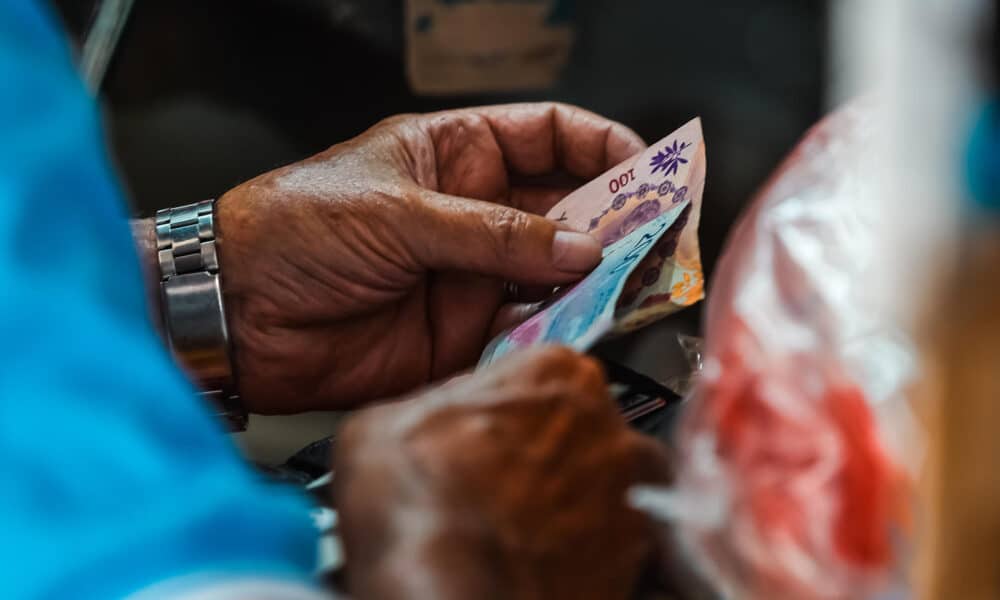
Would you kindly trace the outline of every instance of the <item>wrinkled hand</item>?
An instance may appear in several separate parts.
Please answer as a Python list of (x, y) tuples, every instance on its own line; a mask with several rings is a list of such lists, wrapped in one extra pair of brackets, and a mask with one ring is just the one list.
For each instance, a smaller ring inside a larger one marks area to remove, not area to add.
[(662, 447), (627, 428), (607, 394), (602, 373), (596, 363), (566, 349), (549, 347), (513, 354), (484, 372), (462, 378), (404, 401), (368, 409), (348, 420), (337, 443), (334, 492), (347, 559), (347, 578), (352, 597), (421, 599), (516, 598), (616, 599), (629, 597), (656, 543), (646, 518), (625, 506), (625, 490), (636, 482), (664, 482), (669, 469)]
[(217, 205), (222, 280), (243, 399), (252, 411), (268, 413), (343, 407), (403, 392), (472, 364), (490, 337), (519, 312), (509, 305), (504, 310), (503, 281), (550, 288), (582, 278), (600, 259), (600, 247), (591, 237), (568, 231), (539, 216), (570, 190), (521, 183), (524, 178), (562, 172), (581, 179), (591, 178), (643, 148), (641, 140), (627, 128), (577, 108), (552, 104), (529, 104), (480, 108), (387, 119), (358, 137), (304, 161), (270, 172), (225, 193)]

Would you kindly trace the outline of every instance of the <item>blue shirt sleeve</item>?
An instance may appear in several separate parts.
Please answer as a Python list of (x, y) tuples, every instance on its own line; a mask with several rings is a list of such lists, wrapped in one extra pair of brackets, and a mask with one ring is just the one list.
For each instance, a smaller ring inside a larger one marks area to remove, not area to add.
[(262, 483), (240, 459), (230, 440), (172, 363), (148, 321), (139, 267), (120, 191), (109, 168), (95, 105), (78, 79), (53, 15), (32, 0), (0, 0), (0, 337), (0, 595), (4, 598), (117, 598), (170, 578), (207, 573), (249, 574), (308, 578), (314, 565), (315, 538), (305, 500), (293, 491)]

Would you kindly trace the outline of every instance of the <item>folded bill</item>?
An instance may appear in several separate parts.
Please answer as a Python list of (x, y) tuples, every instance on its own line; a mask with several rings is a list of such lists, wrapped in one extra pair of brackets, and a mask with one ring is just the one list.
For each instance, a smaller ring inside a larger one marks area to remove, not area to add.
[(627, 160), (565, 197), (546, 216), (597, 237), (605, 248), (601, 264), (583, 281), (562, 291), (525, 322), (501, 334), (488, 345), (481, 358), (480, 367), (515, 349), (541, 343), (563, 344), (584, 351), (607, 335), (632, 331), (703, 299), (703, 280), (697, 234), (706, 167), (705, 150), (700, 121), (697, 117), (639, 154)]
[(705, 148), (700, 120), (696, 118), (651, 146), (645, 151), (627, 160), (568, 195), (550, 210), (547, 217), (593, 235), (606, 246), (620, 240), (640, 225), (685, 200), (690, 202), (691, 209), (680, 217), (681, 223), (634, 271), (619, 300), (614, 329), (618, 332), (631, 331), (703, 299), (703, 278), (697, 234), (706, 169)]
[(544, 343), (566, 345), (582, 351), (589, 348), (614, 328), (616, 307), (629, 276), (689, 206), (689, 200), (682, 199), (668, 210), (658, 215), (604, 249), (602, 262), (587, 277), (574, 286), (565, 290), (546, 307), (521, 324), (501, 334), (490, 343), (480, 359), (479, 367), (490, 364), (500, 357), (518, 348)]

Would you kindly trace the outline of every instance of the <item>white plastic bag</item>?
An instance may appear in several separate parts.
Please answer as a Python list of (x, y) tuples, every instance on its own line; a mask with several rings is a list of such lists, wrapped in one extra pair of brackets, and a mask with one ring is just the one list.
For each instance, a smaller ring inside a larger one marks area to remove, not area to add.
[(704, 363), (679, 431), (680, 464), (675, 486), (667, 491), (640, 490), (633, 501), (670, 522), (672, 531), (704, 577), (729, 597), (744, 599), (861, 599), (900, 582), (910, 475), (906, 458), (912, 451), (911, 423), (903, 390), (914, 368), (914, 351), (890, 318), (885, 273), (897, 264), (881, 243), (894, 211), (882, 209), (870, 171), (878, 161), (871, 118), (863, 106), (853, 106), (832, 115), (813, 128), (758, 195), (732, 233), (709, 288)]

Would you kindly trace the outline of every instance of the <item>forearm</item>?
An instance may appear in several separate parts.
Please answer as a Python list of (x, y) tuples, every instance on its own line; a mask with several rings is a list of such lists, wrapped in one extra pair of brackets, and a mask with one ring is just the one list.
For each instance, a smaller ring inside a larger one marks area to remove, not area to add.
[(163, 338), (163, 321), (161, 309), (160, 284), (160, 274), (157, 255), (157, 244), (155, 228), (155, 219), (151, 218), (133, 219), (130, 222), (133, 240), (139, 257), (143, 274), (144, 288), (146, 292), (149, 315), (154, 326)]

